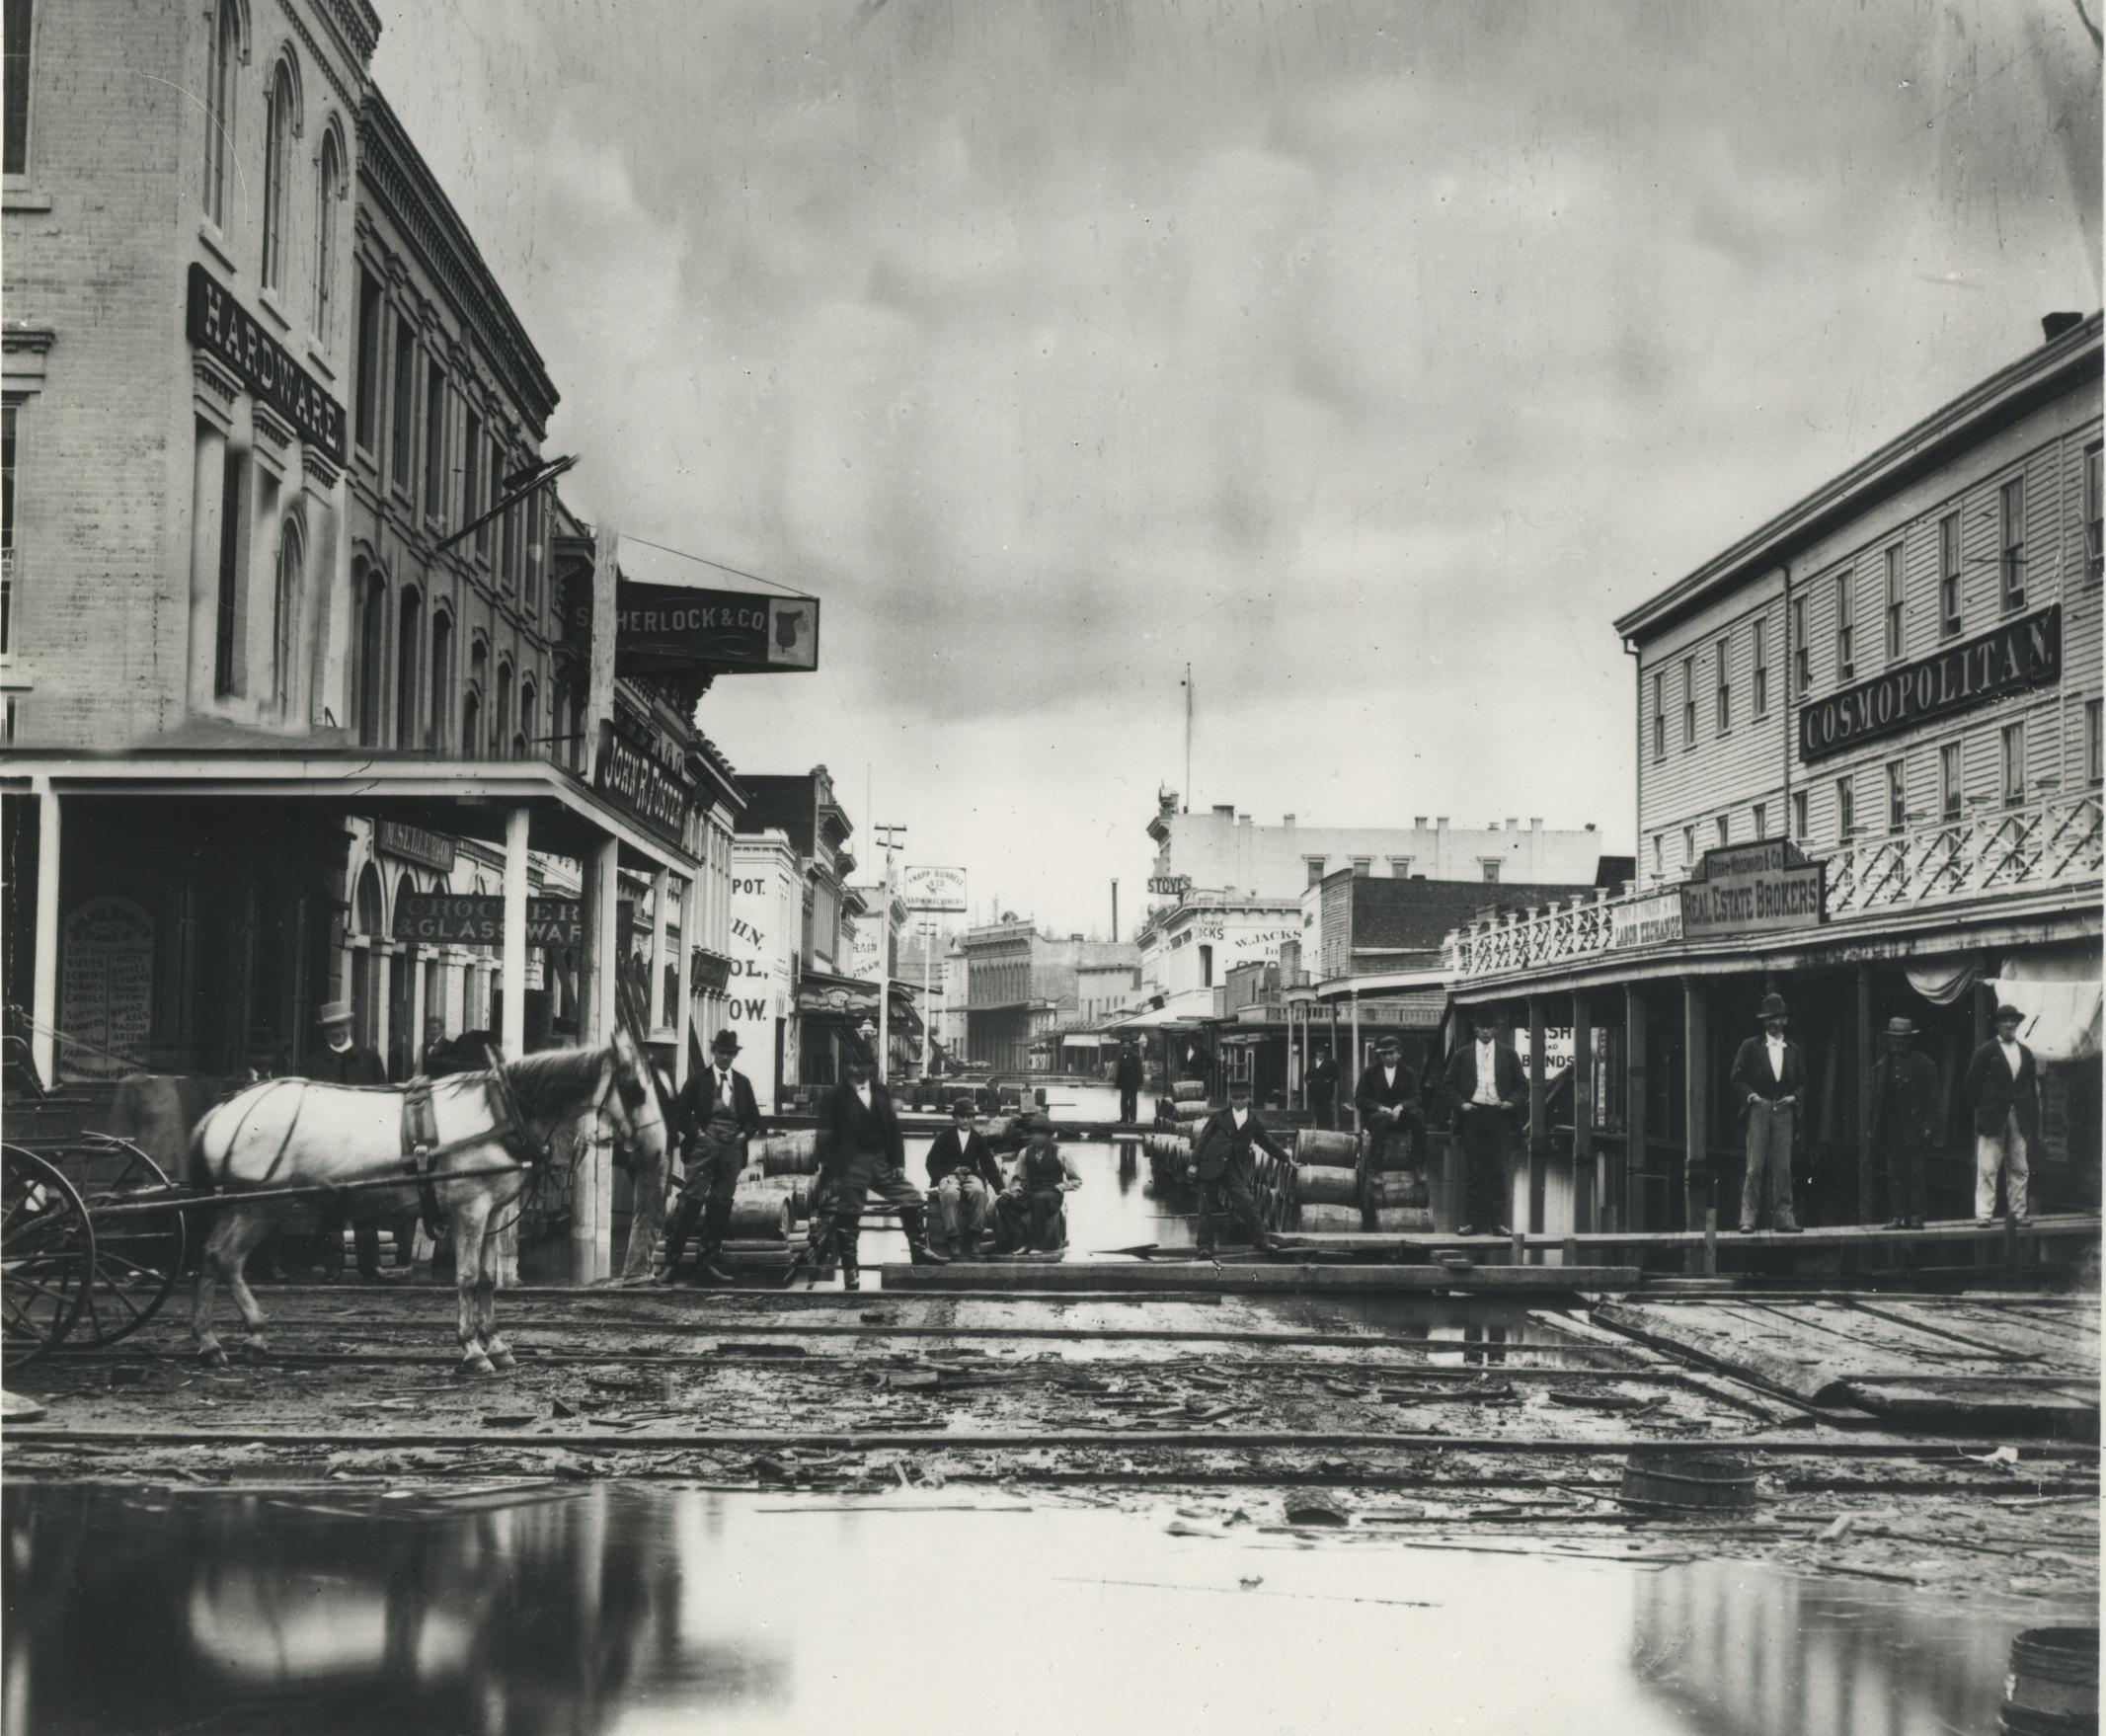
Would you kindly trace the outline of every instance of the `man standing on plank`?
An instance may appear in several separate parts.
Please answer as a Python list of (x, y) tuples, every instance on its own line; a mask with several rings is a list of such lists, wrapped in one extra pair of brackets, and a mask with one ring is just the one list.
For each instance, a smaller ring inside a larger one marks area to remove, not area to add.
[(1199, 1185), (1198, 1252), (1209, 1258), (1214, 1253), (1217, 1218), (1224, 1212), (1240, 1225), (1257, 1248), (1271, 1252), (1280, 1246), (1279, 1239), (1266, 1228), (1250, 1189), (1254, 1175), (1252, 1147), (1264, 1149), (1290, 1172), (1295, 1167), (1293, 1158), (1277, 1143), (1251, 1108), (1251, 1081), (1238, 1078), (1228, 1085), (1228, 1107), (1214, 1114), (1202, 1128), (1193, 1148), (1194, 1171)]
[(1755, 1233), (1766, 1201), (1773, 1229), (1798, 1234), (1792, 1199), (1791, 1159), (1797, 1128), (1797, 1107), (1805, 1092), (1806, 1069), (1800, 1048), (1786, 1039), (1788, 1011), (1782, 996), (1766, 994), (1757, 1010), (1764, 1034), (1745, 1040), (1738, 1051), (1730, 1080), (1740, 1095), (1746, 1126), (1746, 1165), (1739, 1229), (1742, 1234)]

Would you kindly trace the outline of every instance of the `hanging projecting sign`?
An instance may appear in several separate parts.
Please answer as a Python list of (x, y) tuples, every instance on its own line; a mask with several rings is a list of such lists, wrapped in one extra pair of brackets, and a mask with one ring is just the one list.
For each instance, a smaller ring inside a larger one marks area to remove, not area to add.
[(594, 787), (600, 795), (665, 840), (685, 849), (688, 819), (695, 806), (695, 792), (689, 784), (619, 734), (610, 720), (602, 720), (594, 765)]
[(1825, 920), (1826, 861), (1811, 861), (1789, 840), (1779, 839), (1707, 850), (1695, 875), (1678, 889), (1681, 903), (1681, 938), (1693, 940), (1815, 927)]
[(233, 372), (258, 398), (289, 422), (302, 441), (339, 466), (346, 461), (346, 413), (292, 355), (215, 280), (201, 263), (193, 262), (190, 272), (187, 328), (189, 342), (208, 352)]
[[(501, 895), (437, 893), (403, 893), (396, 901), (394, 931), (395, 940), (444, 944), (501, 944), (504, 938), (504, 901)], [(526, 945), (579, 948), (585, 943), (581, 901), (563, 898), (530, 898), (527, 902)]]
[(1801, 708), (1798, 719), (1801, 761), (1811, 763), (1926, 722), (2052, 682), (2061, 672), (2061, 607), (2057, 605), (2005, 623), (1984, 635), (1882, 673)]
[(912, 911), (943, 913), (965, 913), (967, 909), (967, 877), (965, 869), (948, 867), (907, 867), (901, 874), (900, 891), (907, 908)]
[[(818, 598), (650, 585), (623, 578), (616, 588), (616, 667), (618, 673), (721, 673), (809, 671), (817, 669), (819, 607)], [(574, 607), (574, 622), (584, 634), (590, 631), (589, 607)]]

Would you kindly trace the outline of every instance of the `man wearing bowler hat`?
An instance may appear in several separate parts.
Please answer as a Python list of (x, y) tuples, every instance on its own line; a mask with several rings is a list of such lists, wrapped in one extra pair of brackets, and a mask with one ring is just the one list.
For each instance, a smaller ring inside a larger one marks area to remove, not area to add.
[(2038, 1141), (2040, 1098), (2038, 1067), (2032, 1050), (2017, 1039), (2025, 1015), (2016, 1007), (2003, 1003), (1993, 1012), (1994, 1036), (1973, 1055), (1966, 1079), (1966, 1096), (1973, 1110), (1977, 1138), (1976, 1216), (1978, 1224), (1989, 1225), (1993, 1216), (1999, 1170), (2003, 1176), (2007, 1211), (2012, 1220), (2022, 1223), (2028, 1219), (2030, 1154)]
[(1393, 1035), (1384, 1035), (1374, 1044), (1375, 1060), (1364, 1069), (1357, 1087), (1355, 1105), (1368, 1140), (1367, 1171), (1372, 1174), (1406, 1166), (1409, 1136), (1423, 1118), (1419, 1106), (1419, 1082), (1413, 1070), (1403, 1064), (1401, 1040)]
[(1740, 1094), (1746, 1127), (1746, 1164), (1739, 1232), (1755, 1233), (1766, 1204), (1772, 1229), (1784, 1233), (1799, 1233), (1792, 1202), (1791, 1160), (1797, 1124), (1797, 1108), (1804, 1095), (1806, 1074), (1802, 1051), (1787, 1038), (1788, 1008), (1780, 994), (1765, 994), (1757, 1010), (1763, 1033), (1741, 1043), (1731, 1074), (1731, 1082)]
[(1518, 1054), (1499, 1042), (1500, 1024), (1496, 1009), (1480, 1006), (1470, 1016), (1474, 1039), (1450, 1055), (1443, 1079), (1443, 1093), (1449, 1108), (1462, 1158), (1458, 1213), (1465, 1221), (1456, 1227), (1459, 1234), (1482, 1232), (1508, 1234), (1510, 1188), (1506, 1159), (1513, 1135), (1524, 1117), (1528, 1085)]
[(1900, 1015), (1887, 1021), (1882, 1056), (1875, 1069), (1868, 1127), (1869, 1144), (1885, 1155), (1889, 1189), (1890, 1229), (1924, 1227), (1926, 1150), (1932, 1141), (1939, 1099), (1939, 1081), (1934, 1064), (1912, 1046), (1917, 1031), (1911, 1019)]
[[(672, 1121), (685, 1167), (679, 1200), (665, 1225), (665, 1251), (656, 1278), (669, 1283), (681, 1251), (698, 1222), (702, 1227), (697, 1270), (704, 1283), (731, 1283), (733, 1277), (716, 1263), (729, 1227), (735, 1185), (746, 1162), (748, 1143), (760, 1130), (757, 1102), (749, 1079), (733, 1065), (741, 1046), (736, 1033), (726, 1027), (713, 1038), (709, 1067), (692, 1072), (674, 1101)], [(638, 1276), (646, 1269), (656, 1224), (646, 1227), (643, 1216), (645, 1198), (663, 1202), (665, 1178), (639, 1175), (634, 1177), (639, 1214), (632, 1230), (625, 1272)]]

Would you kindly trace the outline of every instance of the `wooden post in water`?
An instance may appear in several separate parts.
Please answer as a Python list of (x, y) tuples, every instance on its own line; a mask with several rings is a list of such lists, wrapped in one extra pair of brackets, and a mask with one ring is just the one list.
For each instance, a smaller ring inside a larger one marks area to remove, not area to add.
[(1646, 1228), (1641, 1180), (1647, 1163), (1647, 1060), (1648, 1038), (1647, 1007), (1643, 984), (1632, 983), (1625, 986), (1626, 1053), (1626, 1135), (1624, 1158), (1618, 1167), (1614, 1197), (1618, 1220), (1615, 1229), (1635, 1233)]
[(1871, 1135), (1867, 1127), (1877, 1059), (1873, 1029), (1873, 995), (1871, 970), (1866, 964), (1856, 967), (1855, 997), (1855, 1042), (1857, 1078), (1855, 1143), (1857, 1153), (1857, 1223), (1867, 1225), (1876, 1222), (1874, 1199), (1874, 1154)]
[(1573, 1230), (1587, 1232), (1596, 1229), (1599, 1200), (1593, 1138), (1595, 1115), (1594, 1093), (1592, 1006), (1587, 992), (1575, 989), (1572, 994), (1574, 1124), (1572, 1144)]
[(1709, 1197), (1708, 1102), (1709, 1065), (1708, 999), (1701, 978), (1684, 978), (1684, 1093), (1685, 1150), (1683, 1172), (1685, 1226), (1693, 1228), (1700, 1224), (1702, 1209)]
[(1548, 1229), (1545, 1214), (1550, 1146), (1547, 1118), (1545, 996), (1533, 993), (1526, 1000), (1528, 1024), (1528, 1099), (1529, 1121), (1526, 1144), (1526, 1176), (1525, 1226), (1534, 1233)]
[(1702, 1272), (1705, 1277), (1716, 1277), (1718, 1270), (1718, 1254), (1717, 1241), (1718, 1212), (1715, 1204), (1706, 1205), (1704, 1213), (1704, 1236), (1702, 1254)]

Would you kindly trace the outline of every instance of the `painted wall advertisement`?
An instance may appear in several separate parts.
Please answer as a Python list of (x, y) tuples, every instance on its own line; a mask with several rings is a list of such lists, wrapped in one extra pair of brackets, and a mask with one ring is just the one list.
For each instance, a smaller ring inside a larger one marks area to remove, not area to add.
[(59, 1076), (69, 1080), (113, 1080), (144, 1066), (150, 1029), (154, 950), (154, 920), (135, 901), (115, 895), (90, 898), (74, 907), (63, 923), (59, 1028), (78, 1041), (60, 1045)]
[[(802, 915), (798, 885), (782, 862), (772, 857), (735, 858), (733, 866), (729, 978), (726, 989), (725, 1018), (741, 1043), (740, 1068), (751, 1079), (762, 1114), (777, 1108), (778, 1089), (796, 1083), (797, 1043), (788, 1037), (778, 1046), (778, 1032), (792, 1012), (794, 956)], [(777, 1070), (777, 1055), (781, 1054), (781, 1075)]]

